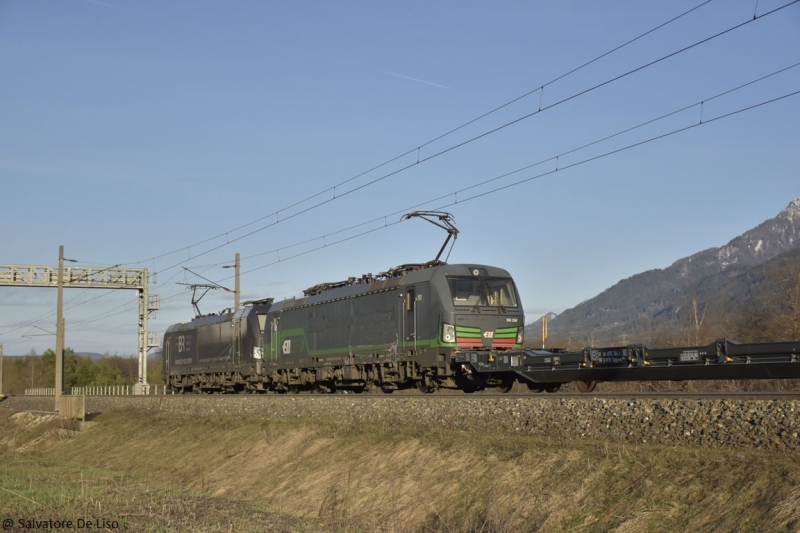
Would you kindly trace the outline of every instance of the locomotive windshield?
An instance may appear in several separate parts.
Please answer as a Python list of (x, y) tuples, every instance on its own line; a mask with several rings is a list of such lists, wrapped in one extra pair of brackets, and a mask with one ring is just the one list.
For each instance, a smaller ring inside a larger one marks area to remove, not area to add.
[(454, 305), (459, 306), (509, 307), (517, 307), (514, 285), (511, 278), (475, 277), (450, 277), (449, 282)]

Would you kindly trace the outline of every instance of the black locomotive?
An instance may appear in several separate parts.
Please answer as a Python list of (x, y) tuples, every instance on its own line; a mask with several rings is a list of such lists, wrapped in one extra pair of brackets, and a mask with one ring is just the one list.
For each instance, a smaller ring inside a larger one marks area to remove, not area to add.
[(316, 390), (323, 393), (346, 389), (357, 393), (378, 386), (385, 392), (414, 387), (428, 393), (440, 388), (460, 389), (470, 392), (493, 386), (507, 391), (513, 383), (513, 373), (477, 372), (477, 365), (522, 347), (524, 316), (517, 289), (507, 270), (483, 265), (448, 265), (437, 260), (426, 264), (403, 265), (375, 276), (371, 274), (335, 283), (324, 283), (305, 290), (303, 298), (254, 302), (232, 311), (170, 326), (164, 335), (162, 377), (172, 390), (182, 392), (244, 392)]

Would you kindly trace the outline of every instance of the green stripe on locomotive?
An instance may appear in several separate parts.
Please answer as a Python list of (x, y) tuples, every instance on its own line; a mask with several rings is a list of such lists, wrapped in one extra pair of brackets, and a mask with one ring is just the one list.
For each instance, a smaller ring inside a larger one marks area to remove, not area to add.
[[(303, 328), (293, 328), (285, 330), (279, 330), (276, 344), (272, 342), (265, 354), (265, 360), (280, 360), (281, 356), (299, 356), (304, 355), (315, 357), (338, 355), (346, 356), (351, 353), (364, 354), (388, 354), (395, 346), (398, 352), (413, 349), (415, 345), (413, 341), (402, 343), (398, 346), (393, 343), (340, 347), (314, 350), (309, 348), (308, 336)], [(415, 342), (417, 348), (447, 348), (455, 346), (455, 343), (443, 343), (437, 338), (432, 339), (420, 339)], [(290, 345), (285, 345), (285, 341), (290, 341)], [(284, 353), (284, 346), (289, 351)]]

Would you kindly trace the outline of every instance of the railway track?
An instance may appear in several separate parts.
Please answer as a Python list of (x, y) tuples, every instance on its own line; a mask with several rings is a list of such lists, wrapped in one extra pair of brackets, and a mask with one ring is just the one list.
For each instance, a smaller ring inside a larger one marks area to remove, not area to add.
[[(113, 398), (128, 399), (134, 402), (150, 398), (174, 399), (209, 398), (239, 400), (245, 399), (260, 400), (289, 398), (293, 399), (312, 398), (346, 398), (356, 400), (366, 400), (385, 399), (395, 401), (408, 399), (439, 400), (524, 399), (538, 399), (545, 400), (568, 399), (589, 400), (594, 399), (617, 400), (655, 400), (659, 399), (684, 400), (800, 400), (800, 391), (662, 391), (640, 392), (598, 392), (594, 393), (562, 392), (549, 394), (521, 393), (503, 393), (490, 391), (468, 394), (458, 391), (441, 391), (431, 394), (423, 394), (410, 391), (409, 393), (400, 393), (388, 395), (378, 393), (356, 394), (351, 393), (331, 394), (322, 394), (303, 392), (294, 394), (185, 394), (145, 395), (85, 395), (90, 398)], [(31, 398), (44, 399), (53, 397), (45, 395), (9, 395), (6, 399), (19, 398)]]

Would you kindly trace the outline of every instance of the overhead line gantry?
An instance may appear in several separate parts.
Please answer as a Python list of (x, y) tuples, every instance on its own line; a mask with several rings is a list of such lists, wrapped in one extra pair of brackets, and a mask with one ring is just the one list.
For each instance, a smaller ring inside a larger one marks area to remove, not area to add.
[[(137, 290), (139, 299), (138, 312), (138, 374), (137, 393), (143, 394), (148, 392), (147, 375), (147, 349), (160, 346), (158, 332), (148, 333), (148, 317), (160, 308), (160, 295), (149, 295), (149, 284), (155, 281), (146, 269), (111, 267), (103, 267), (63, 266), (63, 245), (59, 251), (59, 266), (25, 265), (0, 265), (0, 286), (27, 287), (50, 287), (59, 289), (57, 348), (63, 349), (63, 322), (61, 318), (63, 305), (61, 295), (63, 288), (105, 289), (114, 290), (118, 289)], [(58, 364), (56, 370), (57, 375), (56, 392), (57, 397), (63, 393), (63, 377)]]

